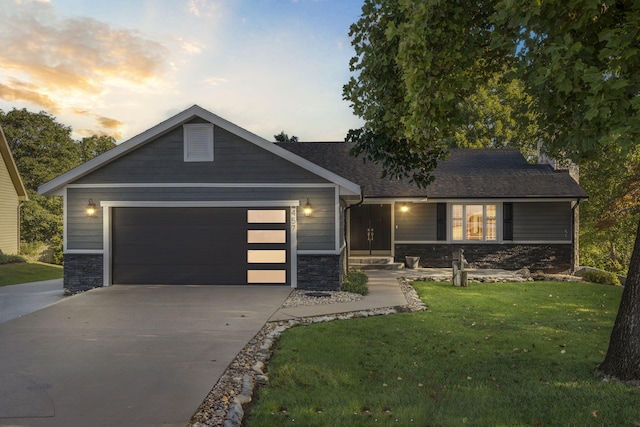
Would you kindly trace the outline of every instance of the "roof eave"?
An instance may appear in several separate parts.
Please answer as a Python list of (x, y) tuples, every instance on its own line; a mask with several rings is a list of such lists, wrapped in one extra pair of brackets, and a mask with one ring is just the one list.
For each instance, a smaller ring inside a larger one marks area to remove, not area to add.
[(4, 158), (4, 163), (6, 164), (9, 175), (18, 197), (18, 201), (28, 201), (29, 199), (27, 192), (18, 170), (2, 128), (0, 126), (0, 157)]

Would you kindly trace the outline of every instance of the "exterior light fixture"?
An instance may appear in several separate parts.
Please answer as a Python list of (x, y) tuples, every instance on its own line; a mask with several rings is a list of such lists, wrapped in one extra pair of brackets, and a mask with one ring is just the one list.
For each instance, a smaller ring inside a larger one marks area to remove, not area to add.
[(309, 217), (312, 215), (313, 211), (312, 205), (310, 203), (308, 197), (306, 203), (303, 207), (303, 212), (305, 217)]
[(409, 206), (405, 203), (400, 207), (400, 211), (403, 213), (405, 213), (409, 211)]
[(86, 209), (86, 213), (87, 217), (95, 217), (97, 211), (96, 209), (96, 205), (93, 201), (92, 199), (89, 199)]

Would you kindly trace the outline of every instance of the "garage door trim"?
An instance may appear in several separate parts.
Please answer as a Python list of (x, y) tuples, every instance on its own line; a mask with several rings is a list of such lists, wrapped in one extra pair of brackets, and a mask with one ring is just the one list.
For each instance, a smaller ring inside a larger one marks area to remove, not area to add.
[(112, 230), (111, 209), (121, 207), (174, 207), (178, 208), (197, 207), (226, 207), (249, 208), (280, 207), (285, 207), (290, 209), (290, 235), (291, 245), (290, 249), (291, 257), (290, 265), (291, 271), (291, 288), (297, 287), (297, 208), (300, 204), (300, 200), (274, 200), (252, 201), (243, 200), (245, 201), (101, 201), (100, 205), (103, 209), (103, 238), (104, 246), (103, 259), (104, 263), (103, 276), (103, 286), (108, 286), (112, 284), (111, 270), (112, 266), (112, 261), (111, 234)]

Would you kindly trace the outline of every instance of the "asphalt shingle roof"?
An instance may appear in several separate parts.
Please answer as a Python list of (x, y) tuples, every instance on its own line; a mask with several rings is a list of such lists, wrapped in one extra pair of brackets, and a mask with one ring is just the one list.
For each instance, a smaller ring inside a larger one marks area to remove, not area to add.
[(398, 180), (382, 177), (382, 166), (350, 155), (349, 151), (354, 145), (350, 143), (299, 143), (277, 143), (277, 145), (349, 180), (364, 187), (366, 197), (426, 197), (434, 199), (471, 198), (588, 198), (587, 194), (566, 171), (556, 171), (549, 165), (529, 164), (517, 149), (452, 149), (446, 160), (440, 162), (434, 173), (435, 181), (425, 189), (418, 188), (407, 179)]

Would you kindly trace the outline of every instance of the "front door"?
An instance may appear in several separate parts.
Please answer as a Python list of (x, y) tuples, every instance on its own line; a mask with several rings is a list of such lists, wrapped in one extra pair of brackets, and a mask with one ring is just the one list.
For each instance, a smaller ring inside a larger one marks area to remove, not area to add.
[(366, 253), (370, 255), (381, 255), (390, 254), (391, 250), (391, 204), (364, 204), (350, 209), (350, 249), (352, 254), (361, 254)]

